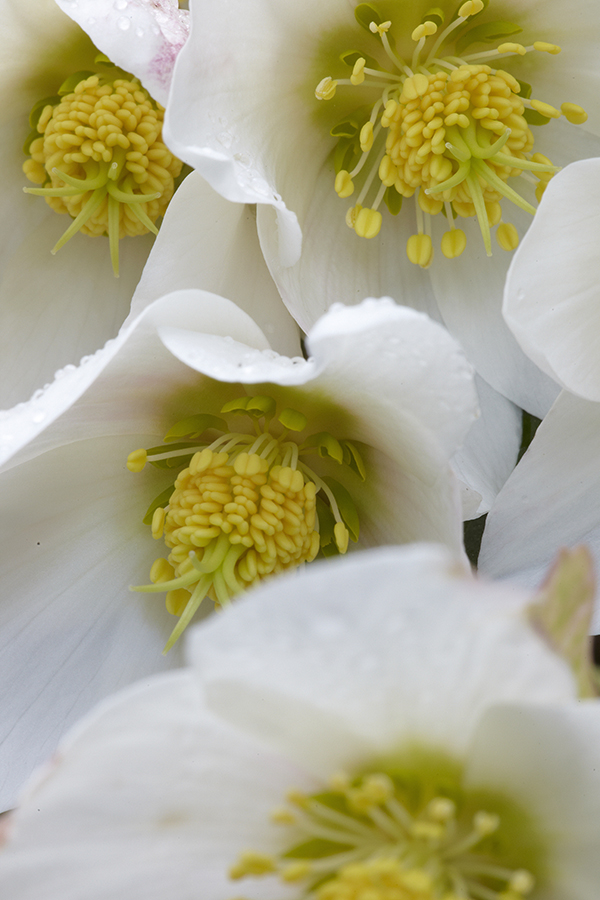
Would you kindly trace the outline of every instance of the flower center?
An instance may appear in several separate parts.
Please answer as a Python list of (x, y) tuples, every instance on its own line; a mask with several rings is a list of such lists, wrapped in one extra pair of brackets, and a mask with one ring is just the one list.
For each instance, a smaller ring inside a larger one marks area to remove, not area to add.
[(332, 778), (328, 790), (309, 796), (293, 790), (288, 796), (288, 805), (273, 811), (272, 819), (291, 832), (289, 848), (278, 856), (248, 850), (242, 852), (229, 874), (232, 879), (273, 875), (285, 883), (299, 883), (303, 889), (301, 896), (313, 900), (505, 900), (520, 900), (532, 891), (536, 880), (530, 870), (514, 865), (515, 853), (540, 868), (538, 841), (525, 814), (503, 798), (486, 796), (486, 808), (478, 807), (480, 798), (469, 794), (458, 782), (444, 784), (445, 793), (438, 793), (435, 771), (401, 772), (394, 769), (369, 772), (353, 779), (341, 773)]
[(310, 453), (331, 460), (365, 478), (364, 465), (356, 445), (325, 432), (307, 435), (307, 418), (297, 410), (285, 409), (277, 416), (276, 402), (268, 396), (241, 397), (225, 405), (220, 412), (243, 417), (253, 431), (230, 430), (225, 420), (205, 413), (178, 422), (164, 438), (171, 448), (160, 447), (133, 451), (128, 458), (128, 469), (139, 473), (148, 461), (161, 468), (183, 467), (173, 485), (156, 498), (145, 517), (155, 539), (163, 538), (170, 551), (168, 559), (158, 558), (149, 573), (153, 584), (132, 588), (143, 592), (167, 592), (166, 609), (180, 617), (165, 647), (165, 653), (182, 634), (206, 595), (221, 606), (227, 605), (233, 596), (260, 582), (263, 578), (312, 561), (321, 550), (326, 555), (346, 552), (349, 539), (358, 540), (358, 513), (345, 486), (326, 476), (321, 477), (305, 462)]
[(23, 164), (23, 170), (29, 180), (44, 187), (23, 189), (27, 193), (43, 196), (56, 212), (69, 214), (74, 220), (52, 250), (53, 255), (79, 231), (90, 236), (108, 234), (113, 272), (119, 276), (119, 241), (122, 237), (158, 232), (155, 223), (164, 213), (174, 191), (175, 183), (183, 164), (169, 152), (161, 139), (164, 110), (134, 78), (112, 67), (105, 75), (78, 72), (65, 82), (57, 97), (38, 102), (32, 111), (30, 122), (34, 131), (25, 147), (31, 157)]
[(499, 21), (465, 29), (466, 23), (485, 9), (482, 0), (467, 0), (443, 31), (443, 11), (436, 9), (410, 35), (415, 47), (411, 58), (404, 59), (396, 53), (391, 21), (383, 21), (372, 4), (358, 4), (356, 17), (379, 41), (378, 59), (356, 51), (343, 52), (340, 59), (352, 69), (350, 77), (335, 80), (329, 76), (321, 80), (315, 91), (317, 99), (331, 101), (341, 85), (361, 92), (361, 105), (375, 98), (366, 122), (358, 113), (347, 116), (330, 130), (339, 139), (334, 156), (336, 173), (335, 190), (340, 198), (349, 198), (359, 188), (355, 204), (347, 211), (346, 222), (360, 237), (373, 238), (379, 233), (383, 221), (379, 208), (383, 201), (392, 215), (398, 214), (404, 198), (415, 197), (417, 232), (406, 242), (409, 261), (427, 269), (433, 258), (431, 217), (444, 214), (449, 227), (441, 239), (442, 253), (448, 258), (458, 257), (466, 248), (466, 234), (454, 224), (456, 217), (477, 217), (487, 255), (491, 255), (490, 229), (497, 225), (496, 238), (501, 248), (513, 251), (519, 240), (515, 225), (503, 221), (500, 201), (505, 198), (533, 215), (536, 208), (507, 182), (515, 178), (539, 200), (556, 168), (543, 154), (533, 152), (534, 139), (530, 124), (543, 124), (562, 115), (575, 125), (587, 121), (586, 111), (573, 103), (563, 103), (560, 110), (531, 97), (531, 87), (502, 69), (492, 68), (493, 61), (536, 52), (558, 54), (561, 47), (538, 41), (527, 47), (505, 39), (494, 49), (464, 54), (469, 46), (520, 32), (519, 26)]

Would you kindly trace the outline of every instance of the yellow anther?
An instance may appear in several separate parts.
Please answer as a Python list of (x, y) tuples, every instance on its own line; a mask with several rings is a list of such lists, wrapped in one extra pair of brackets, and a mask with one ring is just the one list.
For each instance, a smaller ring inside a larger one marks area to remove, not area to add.
[(272, 810), (270, 816), (272, 822), (284, 825), (296, 823), (296, 816), (286, 807), (279, 807)]
[(571, 103), (566, 102), (561, 105), (561, 112), (571, 124), (580, 125), (587, 121), (588, 115), (584, 109), (581, 106)]
[(425, 234), (416, 234), (408, 238), (406, 250), (409, 260), (414, 264), (426, 269), (431, 264), (433, 257), (433, 249), (431, 237)]
[(495, 814), (491, 814), (485, 811), (481, 811), (476, 813), (473, 819), (473, 825), (477, 833), (483, 836), (489, 835), (496, 831), (499, 826), (500, 822), (499, 816)]
[(305, 861), (297, 861), (299, 862), (292, 863), (281, 870), (281, 877), (284, 882), (293, 883), (304, 879), (310, 875), (312, 870), (312, 867), (310, 863)]
[(338, 83), (329, 76), (327, 76), (321, 80), (315, 89), (315, 97), (319, 100), (331, 100), (335, 95)]
[(489, 225), (492, 227), (500, 222), (502, 217), (502, 208), (499, 202), (495, 201), (486, 202), (485, 206)]
[(509, 889), (512, 890), (521, 895), (529, 894), (533, 889), (535, 885), (535, 879), (529, 871), (521, 869), (514, 872), (514, 873), (509, 882)]
[(383, 184), (389, 187), (394, 185), (398, 176), (398, 169), (386, 153), (381, 160), (378, 172), (379, 177)]
[(147, 460), (147, 451), (142, 448), (131, 452), (128, 456), (126, 465), (129, 471), (136, 473), (141, 472), (145, 467)]
[(532, 44), (535, 51), (546, 52), (553, 55), (558, 55), (561, 51), (561, 47), (555, 44), (545, 42), (541, 41), (537, 41)]
[(429, 86), (429, 78), (421, 72), (407, 78), (404, 82), (400, 99), (400, 103), (406, 103), (414, 100), (418, 97), (422, 97), (427, 93)]
[(174, 572), (173, 568), (165, 558), (158, 558), (153, 564), (150, 571), (150, 579), (152, 583), (159, 583), (171, 580), (174, 576)]
[(501, 248), (507, 251), (513, 251), (519, 245), (519, 238), (517, 230), (513, 224), (509, 223), (503, 223), (498, 226), (496, 233), (496, 238), (498, 243)]
[(545, 117), (550, 118), (560, 118), (561, 114), (559, 110), (547, 103), (533, 99), (530, 101), (531, 107)]
[(250, 477), (268, 471), (268, 462), (255, 454), (248, 454), (242, 451), (235, 459), (233, 465), (236, 474)]
[(540, 202), (545, 191), (547, 187), (547, 182), (540, 181), (537, 186), (535, 190), (535, 196), (538, 202)]
[(167, 611), (173, 615), (178, 616), (182, 615), (190, 599), (190, 595), (189, 592), (183, 589), (178, 589), (167, 592), (165, 602)]
[(158, 507), (153, 514), (151, 525), (152, 537), (155, 539), (160, 539), (163, 535), (164, 525), (166, 514), (164, 507)]
[(329, 780), (329, 786), (334, 792), (345, 793), (350, 787), (351, 782), (347, 773), (341, 771), (333, 774)]
[(467, 2), (463, 3), (459, 9), (458, 13), (461, 18), (466, 18), (475, 15), (483, 10), (485, 4), (480, 0), (467, 0)]
[(377, 33), (381, 36), (388, 31), (392, 24), (391, 21), (392, 20), (381, 23), (379, 25), (372, 20), (369, 26), (370, 31), (374, 34)]
[(360, 146), (362, 151), (366, 152), (370, 151), (373, 145), (374, 137), (373, 124), (369, 121), (362, 126), (360, 133)]
[(415, 821), (411, 828), (411, 834), (416, 838), (424, 840), (439, 840), (444, 834), (444, 829), (442, 825), (436, 822), (424, 821)]
[(454, 229), (445, 233), (442, 238), (441, 245), (441, 249), (444, 256), (449, 259), (455, 259), (465, 251), (467, 240), (465, 232), (460, 229)]
[(302, 809), (306, 807), (310, 803), (306, 795), (297, 789), (290, 789), (286, 794), (286, 798), (288, 802), (293, 804), (297, 806)]
[(422, 188), (418, 195), (418, 202), (421, 209), (430, 215), (437, 215), (443, 209), (443, 201), (436, 196), (429, 196)]
[(354, 191), (354, 184), (347, 170), (340, 170), (337, 174), (335, 180), (335, 190), (340, 198), (345, 198), (351, 196)]
[(526, 48), (521, 44), (512, 42), (507, 42), (497, 46), (498, 53), (515, 53), (519, 55), (525, 55), (527, 52)]
[(444, 797), (435, 797), (429, 804), (427, 808), (427, 812), (432, 819), (442, 822), (446, 822), (452, 819), (456, 813), (456, 804), (448, 798)]
[(414, 42), (417, 42), (423, 38), (430, 36), (436, 33), (438, 29), (437, 24), (431, 21), (426, 21), (415, 28), (412, 33), (411, 37)]
[(366, 63), (365, 58), (361, 57), (355, 62), (351, 76), (350, 80), (353, 85), (358, 85), (365, 81), (365, 77), (364, 70)]
[(345, 216), (345, 221), (348, 227), (354, 229), (356, 224), (357, 219), (359, 215), (363, 208), (359, 203), (357, 205), (348, 209)]
[(337, 522), (334, 528), (334, 537), (338, 549), (341, 554), (345, 554), (347, 550), (349, 541), (349, 532), (345, 525), (341, 522)]
[(356, 217), (354, 228), (357, 235), (364, 238), (370, 239), (376, 236), (380, 232), (382, 221), (382, 216), (380, 212), (376, 210), (368, 208), (361, 208)]
[(271, 855), (257, 853), (252, 851), (245, 851), (240, 856), (237, 863), (229, 870), (229, 877), (234, 880), (249, 876), (258, 876), (272, 873), (277, 870), (275, 860)]

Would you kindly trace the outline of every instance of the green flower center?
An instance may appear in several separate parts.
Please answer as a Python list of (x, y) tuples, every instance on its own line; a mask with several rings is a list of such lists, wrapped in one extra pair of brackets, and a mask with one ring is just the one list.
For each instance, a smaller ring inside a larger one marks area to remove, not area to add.
[(347, 489), (333, 478), (318, 475), (305, 459), (312, 454), (329, 459), (365, 479), (365, 467), (356, 445), (325, 432), (308, 434), (306, 416), (288, 407), (277, 414), (277, 404), (270, 396), (243, 397), (226, 404), (220, 412), (244, 418), (252, 430), (230, 430), (226, 420), (205, 413), (178, 422), (164, 438), (171, 445), (133, 451), (128, 458), (128, 469), (139, 473), (148, 461), (160, 468), (181, 468), (174, 484), (155, 499), (145, 517), (155, 539), (163, 538), (170, 551), (168, 558), (157, 558), (149, 574), (153, 584), (132, 588), (143, 592), (167, 592), (167, 610), (180, 618), (165, 647), (165, 653), (182, 634), (206, 595), (223, 607), (232, 597), (270, 576), (312, 561), (320, 551), (325, 555), (346, 552), (349, 540), (358, 541), (359, 527), (357, 510)]
[[(441, 252), (448, 258), (457, 258), (466, 248), (466, 234), (455, 226), (455, 217), (477, 217), (487, 255), (491, 255), (491, 228), (496, 226), (496, 240), (503, 250), (514, 250), (519, 240), (515, 225), (504, 221), (500, 200), (506, 199), (533, 215), (536, 208), (507, 183), (516, 177), (530, 184), (538, 201), (557, 168), (542, 154), (533, 152), (534, 138), (530, 127), (564, 115), (573, 125), (585, 122), (588, 116), (580, 106), (564, 102), (560, 110), (531, 97), (531, 87), (491, 63), (533, 52), (560, 53), (559, 46), (538, 41), (527, 47), (504, 38), (521, 31), (519, 26), (504, 22), (488, 22), (470, 28), (470, 21), (485, 9), (484, 0), (466, 0), (444, 29), (444, 11), (432, 9), (410, 35), (414, 48), (412, 57), (403, 58), (396, 50), (396, 41), (405, 43), (406, 36), (394, 33), (393, 20), (385, 21), (374, 5), (363, 3), (356, 8), (356, 19), (373, 35), (370, 48), (374, 56), (358, 51), (343, 52), (340, 58), (351, 70), (350, 78), (323, 77), (314, 92), (318, 100), (332, 101), (340, 87), (359, 93), (361, 106), (370, 109), (366, 116), (360, 109), (335, 124), (330, 133), (339, 139), (334, 154), (336, 192), (341, 199), (358, 194), (355, 203), (346, 213), (346, 222), (361, 237), (374, 238), (382, 227), (381, 203), (385, 203), (391, 215), (399, 214), (404, 198), (414, 197), (417, 232), (409, 238), (406, 249), (410, 261), (426, 269), (433, 260), (432, 217), (442, 213), (450, 226), (441, 239)], [(495, 49), (464, 53), (470, 46), (483, 43), (499, 43)]]
[(351, 778), (342, 773), (333, 777), (327, 790), (310, 796), (294, 790), (288, 794), (288, 805), (273, 811), (272, 819), (291, 833), (289, 848), (278, 856), (249, 850), (242, 852), (229, 874), (235, 880), (251, 877), (276, 876), (284, 883), (298, 883), (306, 900), (520, 900), (530, 893), (542, 873), (540, 841), (525, 813), (507, 798), (464, 790), (459, 766), (443, 757), (424, 754), (425, 765), (402, 770), (392, 765)]
[(30, 122), (33, 132), (25, 145), (30, 157), (22, 167), (29, 180), (44, 187), (23, 189), (27, 193), (42, 196), (56, 212), (69, 214), (74, 220), (51, 251), (55, 253), (79, 231), (89, 236), (108, 235), (113, 272), (119, 276), (119, 240), (124, 237), (157, 232), (156, 221), (163, 215), (175, 189), (175, 180), (181, 172), (182, 163), (171, 154), (161, 139), (164, 110), (134, 78), (113, 67), (103, 75), (80, 72), (68, 78), (59, 91), (59, 96), (40, 101), (32, 111)]

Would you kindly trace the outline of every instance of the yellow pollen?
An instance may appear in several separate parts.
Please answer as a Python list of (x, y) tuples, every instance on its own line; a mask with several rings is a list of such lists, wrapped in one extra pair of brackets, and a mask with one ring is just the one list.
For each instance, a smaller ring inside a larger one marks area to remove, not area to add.
[(354, 191), (354, 185), (347, 170), (342, 170), (336, 175), (335, 186), (335, 190), (339, 197), (344, 198), (352, 195)]
[(229, 876), (232, 880), (237, 880), (250, 875), (258, 876), (274, 872), (276, 867), (274, 858), (268, 855), (264, 854), (255, 853), (251, 851), (246, 851), (240, 857), (239, 861), (230, 869)]
[(433, 259), (433, 250), (431, 236), (423, 234), (411, 235), (408, 240), (406, 250), (408, 258), (412, 263), (425, 269), (429, 267)]
[(465, 232), (460, 229), (454, 229), (443, 234), (441, 245), (442, 253), (449, 259), (453, 259), (461, 255), (465, 251), (467, 240)]
[(174, 192), (174, 182), (181, 170), (182, 163), (172, 155), (162, 141), (163, 108), (155, 102), (135, 79), (117, 78), (107, 84), (96, 74), (81, 81), (54, 106), (48, 104), (43, 110), (36, 125), (39, 135), (30, 145), (31, 158), (22, 166), (27, 178), (43, 188), (25, 188), (26, 192), (41, 195), (56, 212), (70, 215), (74, 220), (52, 251), (56, 252), (78, 231), (90, 236), (109, 235), (112, 268), (118, 275), (118, 241), (123, 238), (157, 231), (155, 223), (163, 215)]
[(388, 31), (391, 26), (391, 21), (387, 21), (380, 24), (379, 25), (373, 21), (372, 21), (369, 26), (370, 31), (374, 34), (377, 33), (382, 37)]
[(360, 84), (365, 81), (364, 69), (367, 61), (363, 58), (359, 58), (354, 65), (353, 70), (351, 77), (351, 84), (356, 85)]
[(561, 106), (561, 112), (570, 123), (577, 125), (585, 123), (587, 120), (588, 116), (586, 112), (581, 106), (571, 103), (563, 103)]
[(433, 900), (433, 883), (431, 878), (424, 870), (403, 868), (398, 861), (390, 859), (378, 859), (369, 862), (348, 864), (342, 868), (337, 876), (318, 888), (315, 894), (317, 900), (369, 900)]
[(512, 53), (520, 55), (526, 55), (527, 51), (525, 47), (521, 44), (512, 42), (507, 42), (498, 46), (498, 53)]
[(357, 215), (354, 225), (355, 232), (361, 237), (370, 239), (378, 235), (382, 224), (382, 214), (376, 210), (368, 208), (361, 208)]
[(530, 101), (533, 108), (542, 115), (548, 118), (560, 118), (561, 114), (559, 110), (547, 103), (533, 99)]

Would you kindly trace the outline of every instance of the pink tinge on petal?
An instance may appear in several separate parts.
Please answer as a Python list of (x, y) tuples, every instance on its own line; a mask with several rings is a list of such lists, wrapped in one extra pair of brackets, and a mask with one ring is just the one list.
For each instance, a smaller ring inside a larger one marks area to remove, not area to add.
[(157, 101), (166, 104), (173, 68), (178, 54), (185, 43), (189, 33), (189, 11), (180, 9), (176, 0), (81, 0), (75, 5), (67, 0), (55, 0), (60, 8), (83, 28), (98, 48), (109, 57), (112, 61), (137, 77)]

